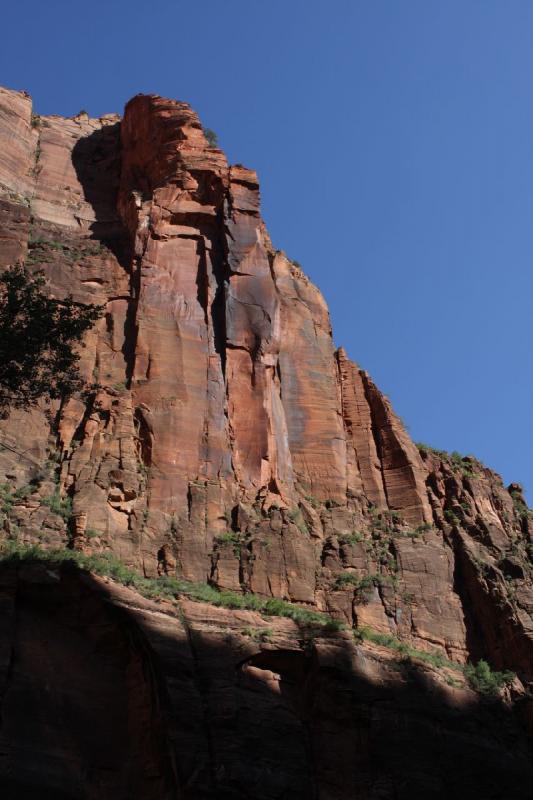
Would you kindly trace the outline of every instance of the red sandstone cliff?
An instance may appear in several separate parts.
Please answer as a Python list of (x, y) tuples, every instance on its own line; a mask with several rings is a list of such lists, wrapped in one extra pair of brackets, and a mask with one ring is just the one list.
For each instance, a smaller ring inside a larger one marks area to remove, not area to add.
[[(371, 378), (334, 346), (326, 303), (298, 266), (273, 247), (260, 216), (258, 178), (252, 170), (227, 164), (224, 153), (208, 144), (196, 114), (185, 104), (142, 94), (128, 102), (123, 117), (36, 117), (29, 96), (0, 88), (0, 266), (22, 263), (45, 272), (50, 293), (105, 305), (105, 315), (87, 338), (81, 362), (89, 393), (27, 413), (15, 412), (0, 424), (0, 477), (5, 498), (1, 535), (48, 547), (68, 545), (86, 552), (110, 552), (148, 576), (172, 574), (234, 590), (278, 597), (325, 611), (346, 623), (391, 633), (421, 649), (436, 649), (458, 663), (485, 657), (497, 668), (517, 671), (515, 691), (525, 709), (533, 662), (533, 610), (531, 521), (517, 484), (505, 490), (498, 476), (476, 461), (418, 449)], [(324, 766), (330, 777), (307, 793), (252, 794), (258, 797), (352, 797), (351, 790), (326, 789), (338, 764)], [(48, 499), (59, 493), (73, 508), (64, 514)], [(205, 794), (183, 794), (187, 797), (242, 796), (202, 787)], [(404, 797), (398, 794), (359, 789), (361, 797)], [(172, 766), (156, 767), (172, 783)], [(196, 625), (203, 625), (197, 608), (188, 609)], [(328, 657), (317, 647), (317, 659), (326, 665)], [(240, 658), (229, 646), (226, 658)], [(285, 641), (276, 649), (294, 651)], [(395, 777), (389, 792), (400, 791)]]

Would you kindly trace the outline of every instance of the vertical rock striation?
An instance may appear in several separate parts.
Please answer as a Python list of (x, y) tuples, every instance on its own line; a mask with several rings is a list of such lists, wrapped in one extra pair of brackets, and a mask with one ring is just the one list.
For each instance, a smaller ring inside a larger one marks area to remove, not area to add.
[(351, 624), (368, 625), (426, 648), (435, 648), (458, 662), (486, 656), (496, 667), (517, 669), (523, 682), (532, 680), (531, 520), (518, 486), (505, 489), (496, 475), (474, 460), (417, 448), (372, 379), (334, 345), (326, 302), (295, 262), (273, 247), (261, 218), (258, 180), (254, 171), (228, 163), (222, 151), (208, 143), (197, 115), (187, 104), (142, 94), (128, 102), (123, 117), (38, 117), (27, 94), (1, 89), (0, 98), (0, 265), (43, 269), (52, 295), (101, 304), (105, 314), (88, 336), (80, 360), (88, 391), (63, 403), (44, 404), (30, 413), (16, 412), (0, 423), (0, 468), (6, 496), (1, 535), (113, 554), (148, 576), (177, 573), (189, 579), (310, 604)]

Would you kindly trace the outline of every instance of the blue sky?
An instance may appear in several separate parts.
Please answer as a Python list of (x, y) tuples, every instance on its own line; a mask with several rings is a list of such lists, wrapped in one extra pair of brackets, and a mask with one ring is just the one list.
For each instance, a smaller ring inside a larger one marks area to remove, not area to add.
[(330, 306), (336, 342), (371, 373), (408, 426), (414, 439), (440, 448), (474, 454), (503, 475), (505, 481), (522, 481), (533, 501), (533, 453), (531, 328), (533, 287), (533, 4), (528, 0), (334, 0), (230, 0), (176, 1), (41, 2), (20, 0), (4, 9), (0, 83), (31, 92), (37, 112), (71, 115), (84, 108), (92, 115), (121, 110), (128, 98), (139, 92), (153, 92), (191, 102), (206, 126), (214, 129), (230, 160), (257, 168), (261, 179), (263, 212), (274, 243), (298, 261), (322, 290)]

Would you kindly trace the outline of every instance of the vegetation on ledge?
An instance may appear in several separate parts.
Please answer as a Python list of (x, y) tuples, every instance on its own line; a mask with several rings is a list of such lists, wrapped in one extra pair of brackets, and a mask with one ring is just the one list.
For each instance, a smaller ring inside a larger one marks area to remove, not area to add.
[(147, 598), (173, 599), (180, 594), (195, 600), (226, 608), (252, 610), (266, 616), (280, 616), (289, 618), (301, 626), (319, 626), (326, 630), (338, 630), (345, 626), (323, 613), (310, 610), (289, 602), (276, 598), (265, 598), (250, 593), (245, 594), (224, 590), (219, 590), (209, 584), (195, 583), (171, 576), (161, 576), (157, 578), (147, 578), (125, 565), (111, 554), (88, 555), (71, 549), (44, 549), (35, 545), (30, 546), (22, 545), (14, 540), (8, 540), (0, 546), (0, 562), (19, 561), (45, 561), (51, 563), (73, 563), (81, 569), (104, 577), (108, 577), (126, 586), (130, 586)]
[[(124, 564), (112, 554), (89, 555), (69, 549), (44, 549), (36, 545), (21, 545), (18, 541), (10, 539), (0, 543), (0, 563), (42, 561), (54, 564), (70, 563), (76, 565), (79, 569), (110, 578), (123, 585), (130, 586), (147, 598), (173, 599), (178, 595), (184, 595), (193, 600), (206, 602), (216, 606), (234, 609), (254, 610), (264, 616), (279, 616), (289, 618), (302, 627), (319, 627), (326, 631), (339, 631), (347, 628), (342, 622), (333, 619), (326, 614), (311, 610), (277, 598), (265, 598), (250, 593), (244, 594), (218, 589), (207, 584), (195, 583), (171, 576), (161, 576), (157, 578), (146, 578)], [(514, 679), (514, 673), (493, 671), (486, 661), (480, 660), (476, 665), (470, 664), (462, 665), (448, 659), (437, 651), (430, 652), (419, 650), (390, 634), (379, 633), (367, 627), (354, 630), (354, 638), (359, 641), (368, 641), (388, 648), (398, 653), (407, 662), (422, 662), (437, 668), (446, 668), (463, 674), (472, 689), (483, 695), (497, 695), (502, 688)], [(452, 678), (446, 680), (452, 685), (456, 685)], [(373, 585), (375, 576), (369, 576)]]
[[(515, 673), (508, 671), (494, 671), (486, 661), (481, 660), (475, 665), (470, 663), (462, 665), (452, 661), (436, 651), (423, 651), (415, 648), (392, 635), (377, 632), (367, 627), (354, 631), (355, 638), (361, 641), (369, 641), (396, 651), (407, 661), (421, 661), (436, 668), (445, 668), (463, 674), (471, 688), (483, 695), (497, 695), (502, 688), (512, 682), (515, 677)], [(455, 685), (454, 680), (447, 680), (451, 685)]]

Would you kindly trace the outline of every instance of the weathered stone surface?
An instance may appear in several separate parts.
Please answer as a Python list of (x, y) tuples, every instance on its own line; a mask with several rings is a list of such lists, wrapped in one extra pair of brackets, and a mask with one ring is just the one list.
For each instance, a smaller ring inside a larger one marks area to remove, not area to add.
[(427, 523), (433, 521), (425, 489), (426, 470), (418, 452), (399, 419), (395, 415), (388, 400), (379, 391), (366, 373), (359, 370), (347, 357), (342, 347), (336, 352), (341, 389), (343, 417), (347, 435), (347, 462), (349, 478), (349, 489), (357, 495), (362, 491), (368, 500), (380, 509), (388, 507), (401, 513), (407, 522), (414, 524)]
[(393, 411), (387, 398), (382, 395), (366, 373), (362, 377), (366, 396), (370, 408), (379, 454), (388, 508), (399, 511), (406, 521), (414, 525), (431, 522), (432, 517), (425, 491), (426, 472), (417, 449)]
[(278, 369), (280, 377), (282, 402), (285, 413), (289, 446), (292, 456), (295, 474), (301, 492), (323, 500), (345, 501), (347, 484), (346, 463), (346, 448), (335, 365), (334, 352), (328, 309), (322, 296), (301, 271), (281, 253), (275, 253), (272, 270), (280, 300), (281, 349)]
[(34, 189), (36, 149), (38, 138), (38, 132), (32, 124), (32, 100), (26, 92), (16, 92), (0, 87), (0, 137), (2, 144), (0, 155), (0, 188), (1, 196), (27, 206)]
[(113, 606), (78, 576), (36, 566), (27, 566), (22, 569), (2, 569), (0, 592), (2, 624), (0, 667), (2, 718), (0, 725), (0, 786), (4, 798), (111, 798), (168, 798), (175, 797), (172, 759), (165, 741), (163, 714), (158, 695), (157, 678), (139, 640), (135, 623), (122, 613), (119, 603)]
[[(436, 648), (456, 661), (486, 657), (497, 668), (516, 669), (524, 684), (533, 679), (533, 621), (531, 521), (517, 485), (506, 490), (494, 474), (475, 461), (417, 449), (384, 396), (342, 349), (335, 351), (326, 303), (298, 266), (273, 247), (261, 219), (258, 179), (252, 170), (228, 164), (223, 153), (208, 144), (197, 116), (187, 104), (142, 94), (129, 101), (122, 120), (112, 114), (99, 119), (32, 116), (31, 101), (24, 93), (0, 90), (0, 266), (24, 262), (32, 269), (43, 269), (51, 294), (104, 305), (104, 315), (87, 337), (80, 362), (89, 393), (0, 420), (0, 480), (9, 496), (2, 512), (2, 534), (49, 546), (67, 544), (91, 552), (110, 551), (147, 575), (170, 574), (311, 605), (347, 622), (397, 634), (421, 649)], [(56, 494), (66, 504), (58, 511)]]
[(447, 684), (441, 671), (420, 664), (405, 668), (381, 646), (356, 644), (348, 633), (309, 637), (289, 619), (264, 618), (251, 611), (233, 611), (184, 600), (177, 603), (147, 601), (129, 589), (69, 569), (35, 564), (0, 568), (0, 701), (0, 787), (6, 800), (44, 798), (119, 800), (199, 800), (269, 800), (274, 797), (350, 799), (452, 797), (488, 798), (529, 799), (532, 775), (530, 752), (519, 721), (506, 702), (484, 703), (459, 682), (455, 688)]

